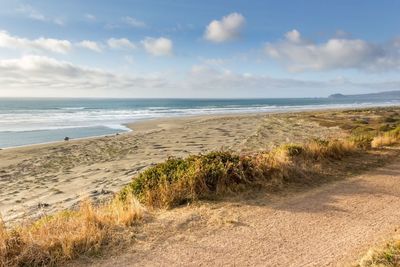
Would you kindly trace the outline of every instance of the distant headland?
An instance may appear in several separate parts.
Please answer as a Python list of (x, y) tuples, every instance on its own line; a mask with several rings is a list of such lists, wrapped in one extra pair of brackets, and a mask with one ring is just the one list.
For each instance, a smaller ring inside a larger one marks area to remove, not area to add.
[(364, 99), (383, 100), (400, 100), (400, 90), (395, 90), (397, 91), (388, 91), (375, 93), (363, 94), (346, 95), (339, 93), (333, 94), (328, 97), (328, 98), (335, 99), (359, 99), (366, 100)]

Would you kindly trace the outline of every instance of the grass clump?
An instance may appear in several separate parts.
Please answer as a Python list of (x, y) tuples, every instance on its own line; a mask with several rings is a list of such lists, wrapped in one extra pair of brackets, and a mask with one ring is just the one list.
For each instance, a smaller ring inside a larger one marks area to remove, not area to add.
[(360, 267), (395, 267), (400, 266), (400, 239), (398, 239), (388, 243), (383, 249), (373, 249), (368, 252), (360, 261), (357, 266)]
[(313, 163), (327, 159), (338, 160), (347, 155), (355, 152), (357, 148), (354, 142), (334, 140), (330, 141), (322, 140), (314, 140), (304, 145), (287, 144), (279, 147), (269, 152), (260, 152), (249, 155), (238, 155), (234, 153), (225, 151), (213, 152), (202, 155), (195, 155), (184, 158), (171, 158), (146, 170), (134, 179), (120, 194), (121, 199), (134, 194), (142, 203), (154, 207), (168, 208), (200, 199), (206, 199), (243, 190), (252, 187), (278, 185), (298, 179), (307, 170), (306, 163)]
[(373, 140), (375, 135), (370, 133), (366, 134), (354, 134), (349, 137), (349, 141), (354, 142), (358, 148), (367, 149), (371, 148), (371, 144)]
[(291, 157), (300, 155), (300, 154), (304, 152), (304, 147), (302, 145), (292, 144), (285, 144), (280, 147), (280, 149), (284, 151), (287, 155)]
[(7, 229), (1, 221), (0, 224), (0, 266), (52, 266), (61, 264), (68, 260), (83, 256), (95, 255), (99, 253), (101, 248), (110, 244), (123, 242), (125, 237), (121, 235), (121, 228), (125, 228), (132, 225), (142, 217), (143, 210), (139, 203), (132, 196), (123, 201), (117, 198), (108, 203), (96, 207), (87, 201), (83, 202), (79, 209), (75, 211), (63, 211), (51, 216), (47, 216), (29, 225), (24, 225), (11, 229)]
[(386, 132), (384, 132), (377, 136), (373, 138), (373, 139), (371, 142), (371, 146), (375, 148), (383, 147), (384, 146), (389, 146), (398, 143), (400, 140), (400, 126), (398, 126), (394, 129)]
[(309, 158), (316, 160), (320, 160), (329, 158), (330, 159), (334, 159), (338, 160), (345, 156), (349, 155), (357, 150), (357, 145), (354, 141), (344, 140), (323, 140), (315, 139), (305, 145), (305, 149), (304, 149), (307, 154), (306, 160)]

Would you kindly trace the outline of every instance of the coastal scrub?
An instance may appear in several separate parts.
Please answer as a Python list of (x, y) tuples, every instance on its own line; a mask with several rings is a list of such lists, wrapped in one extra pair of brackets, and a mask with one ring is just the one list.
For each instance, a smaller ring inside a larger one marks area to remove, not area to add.
[(166, 161), (149, 168), (137, 176), (132, 181), (120, 194), (121, 199), (133, 195), (146, 205), (154, 207), (169, 208), (182, 204), (192, 202), (199, 199), (208, 199), (223, 195), (241, 191), (252, 188), (271, 187), (277, 187), (305, 176), (316, 162), (328, 159), (339, 160), (343, 157), (357, 151), (357, 144), (351, 141), (341, 140), (312, 140), (304, 145), (286, 144), (268, 152), (262, 152), (245, 155), (240, 155), (227, 151), (211, 152), (207, 154), (193, 155), (186, 158), (170, 158)]

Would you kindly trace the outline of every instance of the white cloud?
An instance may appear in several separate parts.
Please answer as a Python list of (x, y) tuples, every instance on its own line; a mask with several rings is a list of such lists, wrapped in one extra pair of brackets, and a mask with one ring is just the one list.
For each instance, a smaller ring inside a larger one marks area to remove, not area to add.
[(259, 94), (255, 96), (263, 96), (265, 97), (269, 91), (275, 95), (277, 93), (273, 91), (283, 89), (290, 90), (297, 89), (295, 90), (314, 89), (323, 87), (323, 82), (313, 81), (306, 81), (291, 79), (281, 79), (273, 78), (267, 75), (255, 75), (247, 73), (242, 74), (240, 73), (236, 73), (226, 69), (218, 69), (204, 65), (194, 65), (190, 71), (186, 82), (188, 87), (196, 88), (198, 90), (215, 91), (224, 92), (224, 94), (245, 96), (250, 92)]
[(138, 19), (128, 16), (124, 17), (122, 17), (119, 22), (110, 22), (106, 23), (105, 28), (106, 29), (111, 30), (121, 28), (146, 28), (147, 26), (148, 25), (144, 22)]
[(29, 18), (35, 20), (46, 22), (48, 21), (54, 23), (58, 25), (64, 25), (64, 21), (60, 18), (51, 18), (46, 16), (40, 12), (30, 5), (24, 4), (20, 4), (16, 10), (17, 12), (25, 15)]
[(203, 65), (194, 66), (188, 74), (183, 79), (175, 79), (166, 74), (148, 75), (119, 74), (99, 69), (85, 67), (43, 56), (36, 56), (29, 55), (14, 59), (0, 60), (0, 96), (73, 96), (154, 97), (226, 97), (227, 93), (231, 97), (271, 97), (316, 95), (321, 96), (339, 92), (343, 93), (364, 90), (376, 91), (381, 90), (392, 90), (400, 87), (400, 81), (392, 81), (355, 83), (345, 78), (323, 81), (316, 81), (292, 79), (279, 79), (264, 75), (234, 73), (228, 70), (219, 70)]
[(122, 21), (129, 26), (135, 28), (142, 28), (146, 27), (146, 23), (135, 18), (128, 16), (122, 18)]
[(61, 18), (55, 18), (51, 21), (54, 21), (52, 22), (58, 25), (63, 26), (65, 23), (63, 19)]
[(16, 8), (17, 12), (25, 14), (30, 18), (36, 20), (45, 21), (46, 19), (46, 17), (41, 13), (32, 7), (32, 6), (24, 4), (22, 5), (20, 5), (17, 9)]
[(37, 50), (45, 51), (49, 51), (57, 53), (61, 53), (65, 54), (71, 49), (72, 45), (68, 40), (62, 40), (49, 38), (45, 38), (41, 37), (37, 39), (32, 40), (24, 38), (13, 36), (9, 34), (5, 31), (0, 31), (0, 47), (12, 49), (16, 49), (32, 51), (39, 51)]
[(266, 75), (259, 75), (248, 73), (236, 73), (226, 69), (218, 69), (205, 65), (194, 65), (181, 85), (182, 90), (189, 89), (198, 94), (195, 96), (206, 97), (226, 97), (227, 94), (231, 97), (282, 97), (327, 96), (334, 93), (375, 92), (379, 91), (398, 90), (400, 87), (400, 80), (366, 82), (356, 82), (342, 77), (338, 79), (326, 80), (308, 80), (285, 78), (276, 78)]
[(155, 56), (158, 56), (171, 55), (173, 50), (173, 44), (171, 40), (163, 37), (157, 38), (152, 38), (148, 37), (141, 41), (141, 42), (147, 52)]
[(147, 89), (166, 88), (166, 82), (160, 78), (154, 77), (136, 77), (132, 75), (121, 75), (102, 70), (78, 66), (71, 63), (54, 59), (49, 57), (28, 55), (16, 59), (0, 60), (0, 95), (11, 93), (17, 94), (21, 91), (26, 94), (33, 95), (47, 95), (41, 92), (49, 93), (50, 95), (71, 96), (90, 94), (95, 95), (101, 94), (116, 95), (123, 91), (139, 94)]
[(228, 41), (238, 38), (243, 27), (245, 23), (245, 18), (241, 14), (237, 13), (232, 13), (226, 16), (225, 16), (220, 20), (213, 20), (207, 27), (204, 34), (204, 38), (210, 41), (217, 43)]
[(291, 31), (290, 31), (285, 34), (286, 39), (290, 41), (291, 42), (296, 43), (300, 43), (301, 41), (301, 37), (300, 32), (295, 29)]
[(35, 40), (33, 40), (32, 45), (41, 49), (50, 51), (58, 53), (67, 53), (71, 48), (71, 44), (69, 41), (65, 40), (61, 40), (49, 38), (44, 38), (42, 37)]
[(285, 39), (279, 42), (266, 44), (265, 49), (266, 54), (272, 58), (284, 64), (291, 71), (321, 70), (338, 69), (362, 69), (371, 71), (393, 69), (398, 69), (400, 66), (400, 52), (396, 45), (396, 40), (385, 44), (375, 44), (359, 39), (333, 38), (321, 43), (317, 43), (304, 39), (297, 30), (293, 30), (285, 34)]
[(136, 48), (136, 45), (132, 42), (129, 40), (125, 38), (115, 39), (117, 38), (111, 38), (109, 39), (108, 39), (107, 43), (110, 48), (115, 49), (131, 50)]
[(95, 15), (88, 13), (84, 15), (85, 18), (90, 21), (96, 21), (96, 19), (97, 19)]
[(225, 65), (228, 61), (227, 59), (217, 58), (206, 58), (201, 57), (197, 58), (202, 62), (202, 64), (210, 66), (219, 67)]
[(77, 46), (85, 48), (99, 53), (103, 51), (102, 50), (100, 46), (97, 42), (86, 40), (85, 40), (78, 43)]

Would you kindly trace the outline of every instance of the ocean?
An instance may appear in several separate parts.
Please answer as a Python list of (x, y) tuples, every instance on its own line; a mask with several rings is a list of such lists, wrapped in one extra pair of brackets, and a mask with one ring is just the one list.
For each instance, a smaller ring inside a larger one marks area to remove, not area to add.
[(129, 131), (125, 124), (132, 122), (156, 118), (212, 114), (295, 111), (331, 108), (361, 107), (399, 105), (400, 101), (366, 100), (354, 100), (346, 98), (341, 99), (329, 98), (306, 98), (254, 99), (68, 99), (6, 98), (0, 98), (0, 148), (13, 147), (34, 144), (61, 141), (67, 136), (72, 139), (113, 134)]

